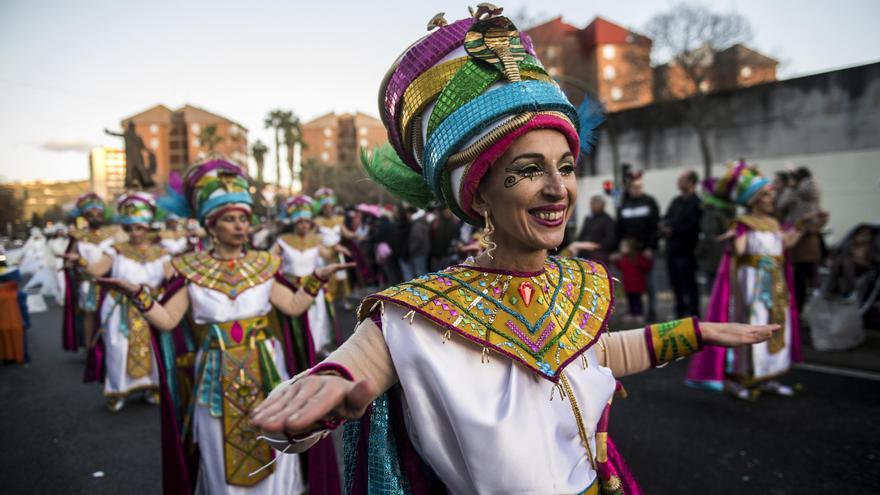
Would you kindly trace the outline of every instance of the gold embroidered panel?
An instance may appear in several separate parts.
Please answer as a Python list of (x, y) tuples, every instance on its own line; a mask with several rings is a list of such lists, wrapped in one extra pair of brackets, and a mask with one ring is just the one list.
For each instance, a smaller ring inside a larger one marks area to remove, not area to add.
[(562, 369), (592, 345), (604, 329), (613, 304), (613, 285), (606, 267), (600, 263), (576, 258), (549, 257), (542, 272), (530, 274), (488, 270), (465, 265), (454, 266), (404, 283), (367, 297), (359, 309), (359, 319), (365, 319), (379, 302), (389, 302), (411, 310), (407, 316), (411, 318), (416, 313), (430, 320), (449, 334), (454, 332), (486, 348), (494, 350), (518, 361), (542, 377), (557, 383)]
[(249, 251), (241, 258), (230, 260), (219, 260), (215, 258), (208, 252), (203, 251), (184, 254), (174, 258), (172, 262), (173, 267), (187, 280), (200, 286), (219, 291), (233, 299), (246, 290), (256, 286), (270, 279), (277, 273), (281, 263), (280, 258), (268, 252), (262, 251)]
[(70, 230), (70, 236), (78, 241), (93, 244), (99, 244), (111, 237), (115, 236), (118, 230), (117, 226), (105, 226), (96, 230), (84, 229), (86, 230), (74, 229)]
[(289, 233), (280, 236), (280, 240), (292, 248), (300, 251), (304, 251), (321, 245), (322, 239), (320, 235), (315, 233), (311, 233), (304, 236)]
[(120, 255), (124, 257), (140, 263), (146, 263), (154, 261), (168, 254), (162, 247), (154, 244), (146, 244), (139, 246), (135, 246), (127, 242), (124, 243), (117, 243), (113, 245), (113, 249)]
[(330, 228), (334, 228), (344, 223), (344, 218), (340, 215), (335, 215), (331, 217), (319, 216), (314, 219), (315, 224), (321, 227)]

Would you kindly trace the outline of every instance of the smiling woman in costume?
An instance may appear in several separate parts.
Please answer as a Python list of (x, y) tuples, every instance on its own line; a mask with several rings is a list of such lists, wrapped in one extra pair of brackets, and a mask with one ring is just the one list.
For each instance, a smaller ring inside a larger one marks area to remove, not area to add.
[[(248, 181), (241, 167), (225, 160), (215, 159), (190, 168), (185, 177), (185, 196), (162, 204), (176, 213), (198, 218), (213, 238), (213, 250), (185, 254), (171, 260), (178, 277), (170, 282), (161, 303), (156, 302), (149, 287), (118, 279), (101, 279), (102, 283), (128, 295), (150, 324), (164, 332), (174, 331), (188, 310), (193, 321), (192, 336), (180, 336), (176, 344), (195, 352), (177, 356), (162, 343), (164, 370), (163, 406), (170, 403), (179, 407), (171, 413), (163, 407), (163, 440), (175, 438), (176, 444), (162, 445), (166, 460), (163, 475), (166, 493), (251, 494), (300, 493), (304, 488), (297, 457), (286, 457), (279, 461), (275, 471), (268, 469), (249, 475), (273, 458), (273, 452), (259, 440), (245, 419), (271, 389), (287, 377), (284, 343), (270, 327), (268, 314), (273, 306), (289, 315), (298, 316), (309, 307), (326, 279), (344, 266), (331, 265), (317, 269), (297, 287), (290, 286), (280, 274), (281, 259), (267, 252), (248, 250), (252, 199), (248, 191)], [(188, 472), (186, 455), (190, 452), (189, 437), (197, 445), (199, 456), (197, 473)], [(175, 373), (175, 366), (182, 371), (194, 365), (195, 373)], [(185, 391), (190, 391), (192, 400), (185, 400)]]
[(437, 29), (411, 46), (392, 67), (379, 90), (382, 114), (393, 149), (376, 149), (365, 165), (371, 177), (416, 206), (439, 198), (463, 220), (486, 227), (490, 247), (477, 258), (367, 296), (359, 311), (360, 324), (350, 339), (314, 369), (279, 386), (257, 410), (252, 422), (270, 435), (277, 450), (302, 451), (345, 419), (361, 418), (346, 425), (346, 484), (353, 493), (424, 493), (439, 484), (452, 493), (598, 493), (600, 489), (639, 492), (607, 437), (608, 408), (619, 377), (684, 356), (707, 343), (731, 345), (768, 339), (775, 327), (702, 323), (689, 319), (614, 334), (604, 331), (613, 301), (612, 281), (603, 265), (588, 260), (547, 256), (548, 251), (560, 245), (576, 198), (575, 163), (599, 119), (585, 107), (580, 116), (540, 64), (528, 40), (495, 8), (483, 3), (471, 17), (449, 24), (439, 15), (428, 25)]

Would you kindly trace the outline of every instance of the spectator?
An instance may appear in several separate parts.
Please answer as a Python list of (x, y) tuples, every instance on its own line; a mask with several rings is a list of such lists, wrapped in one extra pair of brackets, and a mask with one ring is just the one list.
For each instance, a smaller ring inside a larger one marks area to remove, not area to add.
[(784, 199), (779, 202), (781, 221), (785, 224), (792, 225), (803, 233), (798, 242), (788, 250), (788, 254), (792, 265), (797, 305), (799, 313), (803, 311), (803, 306), (809, 290), (816, 286), (817, 270), (819, 264), (822, 260), (824, 247), (821, 232), (828, 221), (828, 213), (821, 210), (820, 193), (810, 172), (806, 167), (799, 167), (792, 172), (792, 184)]
[(431, 271), (437, 271), (447, 267), (457, 262), (457, 254), (454, 248), (454, 241), (458, 234), (460, 225), (458, 220), (447, 207), (440, 207), (430, 226), (430, 267)]
[[(658, 237), (659, 209), (654, 198), (644, 193), (642, 176), (641, 172), (635, 172), (625, 178), (625, 190), (618, 209), (617, 222), (617, 239), (633, 238), (638, 241), (639, 248), (646, 258), (652, 258), (657, 247)], [(648, 296), (648, 305), (647, 318), (650, 322), (656, 320), (656, 296), (653, 278), (653, 267), (646, 275), (646, 288)]]
[(614, 250), (616, 238), (616, 230), (614, 221), (605, 210), (605, 198), (599, 195), (591, 197), (590, 204), (591, 214), (585, 217), (577, 241), (569, 245), (569, 250), (577, 256), (587, 258), (607, 264), (609, 260), (609, 254)]
[(698, 180), (698, 174), (690, 169), (678, 175), (677, 185), (681, 194), (672, 200), (662, 221), (661, 229), (666, 239), (666, 253), (668, 274), (675, 296), (675, 311), (677, 319), (688, 316), (699, 316), (700, 299), (696, 278), (696, 265), (695, 250), (699, 239), (701, 210), (700, 201), (695, 193)]
[(642, 320), (644, 316), (642, 298), (647, 286), (647, 274), (651, 271), (653, 263), (650, 255), (650, 251), (641, 249), (640, 242), (634, 238), (624, 238), (621, 242), (620, 252), (614, 254), (610, 257), (621, 273), (622, 281), (628, 304), (628, 313), (624, 317), (624, 323), (635, 323)]
[(426, 211), (419, 209), (414, 212), (410, 218), (410, 230), (408, 238), (410, 261), (412, 268), (414, 278), (428, 273), (428, 261), (430, 253), (430, 227), (426, 219)]

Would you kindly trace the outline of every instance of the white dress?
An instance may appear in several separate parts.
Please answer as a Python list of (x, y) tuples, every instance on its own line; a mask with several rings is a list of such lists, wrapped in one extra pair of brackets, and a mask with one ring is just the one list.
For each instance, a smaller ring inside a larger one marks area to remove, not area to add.
[[(736, 374), (760, 380), (770, 378), (785, 372), (791, 367), (791, 313), (789, 307), (784, 307), (785, 318), (783, 330), (779, 334), (785, 340), (780, 348), (771, 349), (769, 341), (729, 350), (735, 356), (731, 371)], [(763, 286), (762, 271), (746, 264), (738, 264), (736, 276), (739, 289), (744, 297), (739, 306), (731, 308), (738, 313), (732, 321), (743, 321), (753, 324), (762, 325), (770, 323), (770, 308), (760, 293)], [(746, 254), (753, 256), (765, 256), (779, 263), (784, 253), (783, 240), (781, 232), (762, 231), (750, 229), (746, 232), (747, 240)], [(777, 268), (782, 278), (780, 282), (784, 284), (784, 265)]]
[[(459, 341), (442, 344), (443, 330), (419, 315), (410, 323), (405, 310), (393, 304), (386, 304), (381, 325), (403, 392), (403, 406), (408, 434), (416, 449), (453, 494), (578, 494), (592, 485), (597, 477), (582, 446), (577, 425), (568, 400), (550, 399), (553, 384), (505, 357), (492, 353), (489, 363), (482, 363), (480, 349), (454, 334), (452, 338)], [(577, 359), (563, 370), (577, 398), (592, 450), (595, 455), (595, 428), (605, 407), (615, 390), (615, 380), (610, 369), (598, 365), (593, 349), (585, 351), (588, 365), (585, 370)]]
[[(304, 489), (298, 455), (281, 455), (275, 464), (274, 473), (253, 487), (234, 486), (226, 484), (224, 457), (222, 418), (213, 416), (207, 407), (196, 404), (194, 418), (194, 438), (199, 447), (200, 458), (196, 493), (207, 495), (249, 495), (300, 494)], [(269, 296), (275, 280), (271, 279), (240, 293), (236, 298), (231, 299), (224, 293), (191, 283), (186, 284), (192, 315), (196, 324), (220, 323), (245, 319), (268, 314), (272, 309)], [(282, 344), (273, 338), (267, 340), (282, 380), (288, 379)], [(201, 362), (203, 352), (198, 351), (195, 362)]]
[[(106, 374), (104, 385), (104, 395), (110, 397), (125, 396), (134, 391), (145, 389), (157, 389), (159, 385), (158, 373), (155, 355), (150, 344), (151, 363), (149, 373), (139, 378), (132, 378), (127, 371), (129, 344), (129, 334), (132, 325), (127, 315), (130, 303), (127, 297), (117, 293), (111, 292), (104, 298), (100, 313), (106, 352), (105, 358)], [(170, 256), (165, 255), (151, 261), (140, 262), (122, 255), (114, 248), (110, 246), (105, 253), (112, 258), (111, 276), (139, 285), (149, 286), (151, 290), (159, 289), (165, 277), (164, 264), (170, 260)]]
[[(324, 263), (320, 255), (321, 244), (316, 246), (302, 250), (293, 247), (281, 238), (276, 241), (282, 251), (282, 273), (298, 277), (303, 277), (313, 274), (315, 270)], [(335, 344), (335, 338), (333, 330), (333, 323), (330, 318), (327, 305), (325, 290), (323, 287), (317, 294), (313, 303), (307, 311), (307, 316), (315, 350), (317, 352)]]
[[(116, 241), (115, 236), (110, 236), (96, 244), (80, 240), (76, 244), (78, 254), (86, 263), (91, 264), (97, 263), (108, 250)], [(97, 288), (94, 282), (88, 280), (80, 281), (78, 302), (79, 308), (84, 311), (97, 311)]]

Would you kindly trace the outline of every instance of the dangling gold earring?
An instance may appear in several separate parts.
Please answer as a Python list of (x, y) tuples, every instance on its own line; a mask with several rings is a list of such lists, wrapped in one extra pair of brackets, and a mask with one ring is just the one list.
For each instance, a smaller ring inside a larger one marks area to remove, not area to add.
[(491, 253), (497, 248), (497, 244), (492, 240), (491, 235), (495, 232), (495, 228), (491, 221), (490, 215), (488, 210), (484, 210), (483, 214), (484, 222), (483, 242), (488, 246), (484, 252), (490, 259), (494, 259)]

